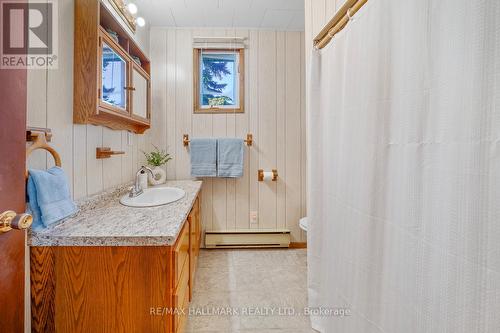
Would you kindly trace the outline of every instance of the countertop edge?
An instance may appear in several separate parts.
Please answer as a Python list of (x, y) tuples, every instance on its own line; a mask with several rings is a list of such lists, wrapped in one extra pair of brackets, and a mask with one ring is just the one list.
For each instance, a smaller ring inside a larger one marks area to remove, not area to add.
[[(175, 235), (161, 236), (95, 236), (91, 237), (87, 236), (68, 236), (46, 235), (35, 233), (33, 237), (30, 233), (27, 236), (27, 247), (90, 247), (94, 246), (105, 247), (116, 247), (125, 246), (129, 247), (140, 246), (170, 246), (174, 245), (181, 231), (184, 226), (191, 211), (201, 191), (203, 182), (198, 180), (191, 180), (194, 182), (199, 182), (200, 184), (196, 189), (188, 206), (176, 231)], [(107, 192), (113, 192), (112, 189)]]
[(139, 246), (171, 246), (175, 243), (177, 235), (175, 238), (169, 237), (146, 237), (142, 236), (134, 237), (96, 237), (90, 241), (88, 237), (74, 236), (76, 237), (54, 237), (37, 237), (36, 242), (30, 242), (29, 247), (91, 247), (95, 246), (102, 247), (115, 247), (124, 246), (128, 247)]

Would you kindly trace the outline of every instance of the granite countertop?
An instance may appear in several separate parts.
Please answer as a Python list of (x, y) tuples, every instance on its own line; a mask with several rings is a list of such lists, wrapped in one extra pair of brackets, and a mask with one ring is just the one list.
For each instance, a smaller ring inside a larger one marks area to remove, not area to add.
[(131, 185), (123, 186), (76, 201), (80, 211), (73, 216), (59, 222), (41, 231), (36, 232), (31, 230), (28, 234), (28, 246), (166, 246), (174, 244), (179, 233), (187, 217), (201, 188), (202, 182), (187, 180), (185, 181), (169, 181), (164, 185), (183, 189), (187, 193), (183, 198), (175, 202), (161, 206), (142, 208), (127, 207), (119, 203), (119, 198), (127, 193)]

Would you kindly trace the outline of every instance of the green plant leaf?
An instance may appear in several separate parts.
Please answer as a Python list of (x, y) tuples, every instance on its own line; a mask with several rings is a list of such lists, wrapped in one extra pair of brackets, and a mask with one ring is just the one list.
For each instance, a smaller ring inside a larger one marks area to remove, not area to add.
[(153, 145), (154, 149), (154, 150), (148, 153), (142, 151), (146, 159), (148, 165), (157, 167), (160, 166), (164, 165), (173, 158), (164, 150), (160, 150), (157, 146)]

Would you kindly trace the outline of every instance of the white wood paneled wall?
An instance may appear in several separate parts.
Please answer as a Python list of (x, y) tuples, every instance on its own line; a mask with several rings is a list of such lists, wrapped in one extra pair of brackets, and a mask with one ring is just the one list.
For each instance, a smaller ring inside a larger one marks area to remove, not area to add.
[[(309, 67), (310, 61), (310, 56), (313, 46), (313, 39), (322, 29), (326, 24), (334, 15), (339, 8), (344, 4), (346, 0), (305, 0), (305, 49), (306, 71)], [(309, 86), (309, 75), (306, 73), (306, 86)], [(308, 105), (307, 101), (308, 99), (308, 92), (306, 89), (306, 105)]]
[[(165, 148), (173, 155), (174, 159), (168, 164), (167, 173), (169, 179), (190, 179), (190, 152), (182, 145), (182, 134), (186, 133), (193, 137), (245, 137), (249, 131), (254, 134), (254, 145), (246, 150), (244, 176), (238, 179), (204, 179), (202, 194), (202, 219), (205, 230), (232, 230), (256, 228), (265, 229), (289, 228), (292, 232), (292, 241), (299, 242), (307, 240), (298, 226), (299, 218), (305, 215), (305, 170), (306, 162), (305, 139), (305, 84), (304, 33), (260, 30), (187, 29), (152, 28), (150, 38), (151, 50), (154, 127), (151, 134), (152, 143)], [(193, 36), (240, 36), (248, 38), (245, 53), (245, 114), (193, 114), (193, 75), (192, 40)], [(280, 176), (278, 182), (257, 182), (257, 171), (260, 167), (266, 170), (277, 168)], [(250, 223), (249, 215), (251, 211), (258, 211), (258, 224)]]
[[(73, 125), (73, 53), (74, 1), (58, 1), (59, 13), (59, 69), (44, 70), (40, 69), (28, 71), (28, 95), (27, 126), (44, 127), (52, 129), (53, 135), (51, 145), (61, 154), (62, 166), (68, 176), (72, 194), (75, 199), (94, 194), (108, 188), (131, 181), (137, 168), (145, 162), (141, 150), (149, 149), (149, 134), (141, 135), (132, 134), (129, 146), (127, 131), (114, 131), (104, 127), (89, 125)], [(53, 159), (42, 151), (36, 151), (28, 160), (28, 167), (43, 169), (53, 166)], [(125, 154), (102, 160), (96, 160), (95, 155), (96, 147), (108, 146), (115, 150), (124, 150)], [(147, 41), (143, 46), (145, 52), (149, 53), (149, 38), (142, 38)]]
[(339, 8), (344, 4), (346, 0), (305, 0), (305, 35), (307, 42), (306, 48), (309, 50), (312, 44), (312, 40), (321, 30), (324, 26), (334, 15)]

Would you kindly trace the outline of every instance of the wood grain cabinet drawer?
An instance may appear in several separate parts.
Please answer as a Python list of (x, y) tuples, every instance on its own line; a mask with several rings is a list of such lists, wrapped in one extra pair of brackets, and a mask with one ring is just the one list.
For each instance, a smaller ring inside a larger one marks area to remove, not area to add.
[[(186, 267), (189, 273), (189, 259), (190, 243), (189, 225), (190, 224), (186, 223), (183, 228), (174, 249), (173, 253), (174, 273), (173, 271), (174, 283), (173, 282), (174, 288), (177, 288), (183, 274), (183, 271)], [(186, 279), (190, 278), (188, 272), (186, 275)]]

